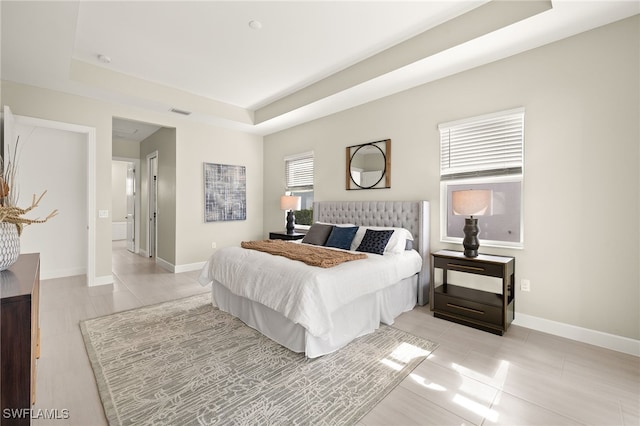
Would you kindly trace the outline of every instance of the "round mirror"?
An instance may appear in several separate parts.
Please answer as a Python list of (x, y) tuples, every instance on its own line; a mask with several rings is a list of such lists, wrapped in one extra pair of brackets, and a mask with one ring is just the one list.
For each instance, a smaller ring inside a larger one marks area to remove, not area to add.
[(375, 187), (384, 177), (386, 169), (386, 159), (384, 151), (378, 145), (372, 144), (364, 144), (356, 148), (351, 155), (349, 165), (349, 171), (351, 180), (358, 188), (367, 189)]

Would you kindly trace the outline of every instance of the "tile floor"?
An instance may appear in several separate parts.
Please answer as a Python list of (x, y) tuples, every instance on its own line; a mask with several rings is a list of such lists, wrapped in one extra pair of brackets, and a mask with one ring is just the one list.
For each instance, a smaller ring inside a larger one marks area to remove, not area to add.
[[(573, 424), (608, 425), (640, 425), (640, 358), (514, 326), (502, 337), (434, 318), (430, 310), (420, 307), (396, 319), (396, 327), (439, 343), (439, 347), (359, 423), (363, 426), (386, 425), (561, 425)], [(107, 424), (78, 325), (80, 320), (209, 291), (195, 282), (199, 271), (177, 274), (168, 273), (148, 259), (127, 252), (122, 244), (115, 243), (113, 255), (114, 285), (86, 288), (84, 277), (43, 280), (41, 284), (41, 357), (38, 363), (37, 398), (35, 409), (68, 410), (69, 417), (52, 420), (35, 419), (32, 424), (75, 425), (89, 426)]]

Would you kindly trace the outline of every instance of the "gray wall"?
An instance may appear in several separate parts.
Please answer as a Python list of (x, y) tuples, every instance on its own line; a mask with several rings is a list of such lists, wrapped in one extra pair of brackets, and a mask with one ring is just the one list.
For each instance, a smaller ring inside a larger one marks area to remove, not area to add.
[[(278, 207), (279, 196), (284, 192), (283, 157), (313, 149), (315, 156), (315, 200), (428, 199), (431, 203), (431, 249), (462, 247), (440, 243), (439, 123), (517, 107), (525, 106), (524, 250), (515, 250), (481, 247), (482, 252), (516, 256), (516, 318), (521, 314), (635, 339), (640, 339), (639, 212), (639, 64), (639, 20), (638, 16), (373, 102), (266, 137), (264, 157), (265, 176), (264, 213), (265, 232), (282, 227), (282, 215)], [(343, 158), (346, 146), (378, 140), (392, 138), (392, 188), (363, 191), (346, 191)], [(531, 293), (520, 292), (518, 283), (523, 278), (531, 280)]]
[(147, 155), (157, 151), (158, 162), (157, 167), (157, 228), (156, 257), (161, 259), (173, 265), (176, 263), (176, 130), (172, 128), (161, 128), (140, 143), (141, 172), (139, 176), (141, 183), (140, 197), (141, 201), (141, 214), (140, 245), (141, 249), (148, 253), (147, 241), (149, 212), (148, 206), (149, 189)]
[[(174, 265), (189, 267), (207, 259), (214, 241), (218, 247), (238, 244), (240, 240), (260, 238), (284, 225), (278, 201), (284, 190), (284, 156), (314, 150), (316, 160), (316, 200), (379, 199), (427, 199), (431, 201), (432, 248), (454, 247), (439, 242), (439, 216), (438, 123), (518, 106), (526, 107), (525, 154), (525, 249), (519, 250), (484, 248), (486, 252), (513, 255), (517, 258), (517, 279), (531, 279), (531, 293), (517, 291), (516, 314), (524, 314), (636, 339), (640, 339), (639, 213), (640, 182), (639, 121), (639, 17), (635, 17), (562, 41), (263, 138), (237, 131), (196, 123), (173, 115), (114, 104), (10, 82), (1, 81), (1, 104), (10, 106), (15, 114), (89, 126), (96, 128), (96, 209), (111, 209), (112, 118), (116, 116), (176, 128)], [(247, 165), (247, 221), (203, 223), (202, 162)], [(344, 190), (344, 147), (387, 138), (392, 138), (392, 188), (363, 191)], [(96, 221), (96, 276), (111, 276), (111, 221)]]
[[(14, 114), (88, 126), (96, 129), (96, 210), (111, 210), (111, 180), (112, 152), (117, 156), (136, 155), (116, 145), (116, 151), (112, 150), (112, 118), (117, 117), (151, 123), (175, 129), (174, 170), (173, 194), (174, 223), (170, 232), (172, 241), (166, 242), (160, 241), (160, 249), (172, 247), (173, 253), (158, 253), (175, 261), (174, 266), (178, 270), (198, 268), (212, 253), (211, 242), (217, 242), (217, 248), (237, 244), (242, 240), (261, 238), (263, 230), (262, 137), (187, 120), (170, 113), (157, 112), (100, 101), (60, 92), (1, 80), (1, 104), (10, 106)], [(247, 198), (248, 212), (246, 221), (231, 222), (203, 223), (203, 184), (202, 165), (203, 161), (247, 166)], [(96, 220), (96, 275), (101, 283), (111, 282), (111, 256), (112, 252), (111, 231), (111, 218)], [(147, 157), (140, 152), (141, 165)], [(146, 235), (140, 241), (146, 241)], [(139, 172), (139, 182), (142, 176)]]

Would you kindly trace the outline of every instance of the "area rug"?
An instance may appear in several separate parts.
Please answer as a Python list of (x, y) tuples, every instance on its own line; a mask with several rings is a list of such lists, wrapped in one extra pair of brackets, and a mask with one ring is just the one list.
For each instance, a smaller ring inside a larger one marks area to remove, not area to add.
[(285, 425), (300, 424), (327, 425), (354, 424), (406, 377), (438, 345), (389, 326), (383, 326), (374, 333), (361, 337), (337, 352), (313, 359), (293, 352), (265, 337), (239, 320), (211, 305), (210, 293), (191, 297), (84, 321), (80, 325), (108, 422), (113, 425), (169, 425), (210, 424)]

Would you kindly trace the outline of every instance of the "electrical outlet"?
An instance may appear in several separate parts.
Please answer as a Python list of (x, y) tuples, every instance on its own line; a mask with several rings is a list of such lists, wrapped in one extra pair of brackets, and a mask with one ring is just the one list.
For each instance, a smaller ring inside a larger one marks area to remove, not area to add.
[(526, 292), (530, 292), (530, 280), (526, 279), (522, 279), (521, 282), (521, 291)]
[(217, 247), (217, 243), (216, 242), (212, 242), (211, 244), (211, 248), (214, 249), (218, 248)]

